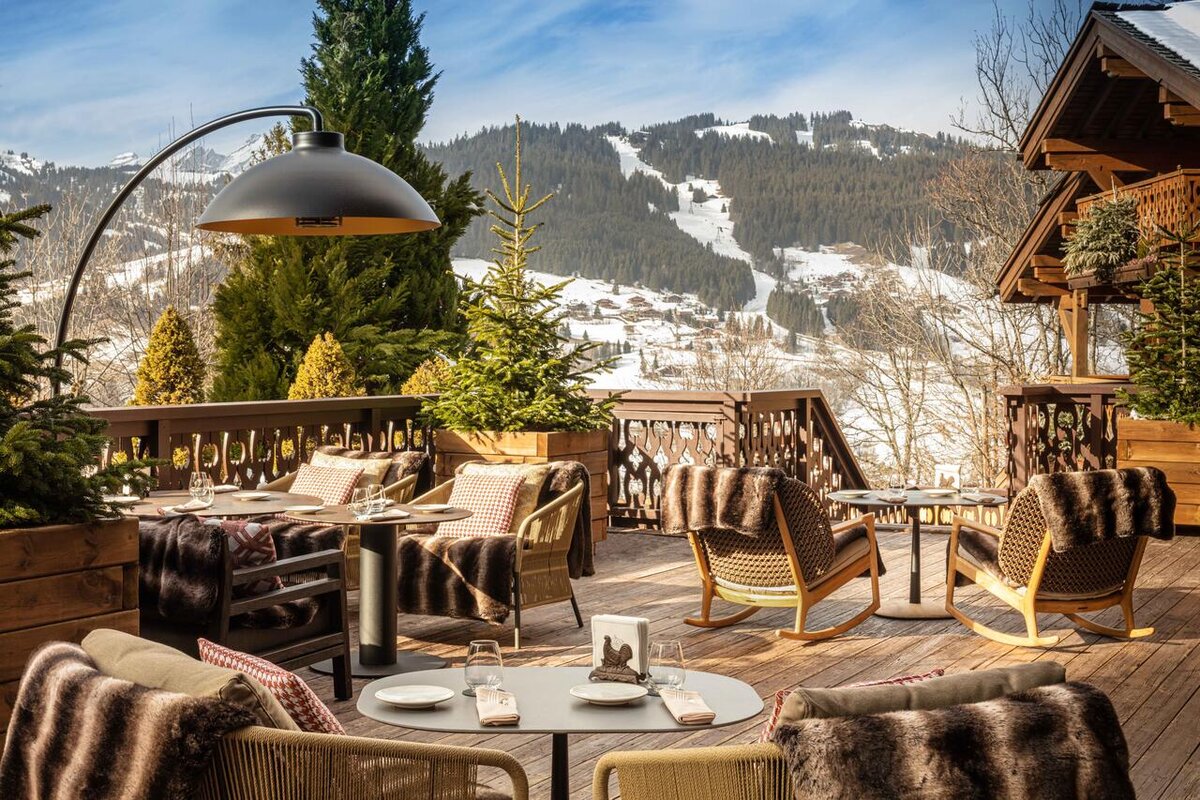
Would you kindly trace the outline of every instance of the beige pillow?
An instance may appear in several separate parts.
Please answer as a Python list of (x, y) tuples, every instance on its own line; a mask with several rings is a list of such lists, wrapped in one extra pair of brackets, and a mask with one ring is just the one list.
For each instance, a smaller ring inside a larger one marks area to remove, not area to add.
[(373, 484), (382, 484), (385, 476), (392, 463), (390, 458), (353, 458), (323, 453), (318, 450), (313, 452), (309, 463), (313, 466), (326, 467), (340, 469), (363, 470), (355, 486), (364, 487)]
[(258, 681), (240, 672), (201, 662), (174, 648), (111, 629), (99, 629), (91, 632), (82, 641), (83, 649), (106, 675), (148, 687), (195, 697), (215, 697), (250, 711), (261, 726), (289, 730), (299, 730), (298, 726), (274, 696)]
[(469, 462), (460, 468), (460, 474), (471, 475), (521, 475), (525, 480), (518, 493), (517, 501), (510, 527), (510, 533), (516, 533), (524, 520), (536, 510), (542, 487), (553, 464), (546, 463)]
[(1057, 662), (1035, 662), (1015, 666), (946, 675), (910, 684), (831, 688), (799, 688), (791, 693), (784, 702), (778, 721), (780, 725), (810, 719), (879, 714), (907, 710), (932, 710), (962, 704), (986, 701), (1008, 694), (1046, 685), (1065, 682), (1066, 668)]

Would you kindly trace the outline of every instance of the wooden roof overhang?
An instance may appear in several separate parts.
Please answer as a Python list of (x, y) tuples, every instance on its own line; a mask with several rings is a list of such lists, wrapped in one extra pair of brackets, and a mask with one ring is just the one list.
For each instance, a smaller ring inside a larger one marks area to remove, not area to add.
[[(1075, 218), (1075, 202), (1085, 196), (1184, 167), (1200, 167), (1200, 69), (1120, 17), (1120, 11), (1162, 11), (1162, 5), (1095, 4), (1032, 117), (1018, 146), (1024, 167), (1031, 170), (1058, 170), (1070, 173), (1045, 198), (996, 279), (1003, 302), (1055, 302), (1069, 292), (1060, 262), (1064, 228)], [(1094, 289), (1090, 297), (1097, 302), (1131, 302), (1130, 297), (1115, 293), (1101, 298)]]

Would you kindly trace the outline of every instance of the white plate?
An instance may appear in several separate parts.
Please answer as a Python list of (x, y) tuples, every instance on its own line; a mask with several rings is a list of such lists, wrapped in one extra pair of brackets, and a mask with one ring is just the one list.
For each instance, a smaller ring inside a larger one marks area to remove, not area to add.
[(851, 490), (842, 490), (832, 493), (833, 496), (841, 496), (851, 498), (855, 498), (864, 497), (870, 493), (870, 490), (861, 490), (853, 489)]
[(130, 495), (107, 495), (103, 498), (104, 502), (120, 506), (131, 506), (142, 502), (141, 497)]
[(320, 513), (324, 508), (324, 506), (318, 505), (292, 505), (284, 508), (284, 512), (311, 514)]
[(422, 504), (410, 506), (415, 511), (423, 513), (439, 513), (451, 510), (453, 507), (447, 504)]
[(571, 695), (575, 697), (596, 705), (624, 705), (647, 695), (648, 691), (645, 687), (639, 685), (610, 682), (598, 682), (576, 685), (569, 690)]
[(231, 497), (240, 501), (255, 501), (267, 499), (271, 496), (270, 492), (260, 491), (237, 491), (230, 494)]
[(387, 687), (376, 691), (375, 698), (381, 702), (401, 708), (411, 709), (430, 708), (455, 696), (455, 691), (446, 687), (427, 685), (410, 685)]
[(950, 488), (929, 488), (929, 489), (920, 490), (928, 496), (935, 497), (945, 497), (952, 496), (958, 493), (958, 490)]

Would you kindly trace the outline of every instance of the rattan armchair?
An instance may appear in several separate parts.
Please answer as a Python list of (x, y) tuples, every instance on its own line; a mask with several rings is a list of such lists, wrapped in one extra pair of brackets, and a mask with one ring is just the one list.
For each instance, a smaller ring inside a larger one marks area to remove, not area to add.
[(794, 800), (795, 796), (789, 771), (781, 749), (776, 744), (769, 743), (648, 751), (611, 752), (601, 757), (595, 769), (593, 783), (593, 800), (610, 800), (610, 778), (616, 773), (621, 800)]
[(483, 748), (426, 744), (249, 727), (223, 737), (214, 758), (201, 783), (198, 800), (282, 800), (296, 798), (328, 798), (332, 800), (472, 800), (497, 794), (478, 784), (479, 768), (495, 768), (506, 774), (511, 784), (512, 800), (528, 800), (528, 778), (519, 763), (507, 753)]
[[(1137, 628), (1134, 623), (1133, 600), (1134, 586), (1146, 544), (1145, 537), (1120, 537), (1055, 553), (1051, 546), (1051, 539), (1036, 490), (1027, 487), (1013, 499), (1003, 530), (955, 516), (948, 546), (946, 610), (971, 630), (997, 642), (1021, 646), (1053, 646), (1061, 637), (1040, 635), (1037, 613), (1061, 613), (1084, 629), (1113, 638), (1140, 638), (1153, 634), (1154, 628)], [(992, 628), (972, 618), (955, 604), (956, 579), (964, 579), (981, 587), (1021, 613), (1026, 627), (1026, 636), (1010, 634)], [(1111, 628), (1078, 615), (1116, 606), (1122, 609), (1125, 627)]]
[[(688, 624), (700, 627), (723, 627), (740, 622), (764, 607), (796, 608), (794, 628), (777, 630), (780, 637), (808, 641), (822, 640), (845, 632), (864, 621), (879, 608), (879, 560), (873, 513), (832, 526), (815, 492), (803, 482), (785, 477), (773, 500), (776, 525), (769, 534), (751, 537), (734, 531), (716, 530), (701, 534), (692, 531), (688, 533), (702, 582), (701, 617), (685, 619)], [(849, 620), (820, 630), (806, 630), (806, 618), (814, 605), (855, 578), (869, 573), (872, 599), (867, 607)], [(711, 609), (714, 597), (748, 608), (723, 618), (712, 618)]]
[[(521, 523), (516, 533), (517, 545), (513, 569), (510, 607), (514, 615), (514, 648), (520, 649), (521, 610), (566, 601), (570, 602), (578, 627), (584, 626), (581, 615), (572, 587), (567, 559), (575, 524), (584, 496), (584, 484), (578, 484), (553, 500), (538, 508)], [(453, 479), (441, 484), (415, 500), (415, 504), (448, 502), (454, 485)]]

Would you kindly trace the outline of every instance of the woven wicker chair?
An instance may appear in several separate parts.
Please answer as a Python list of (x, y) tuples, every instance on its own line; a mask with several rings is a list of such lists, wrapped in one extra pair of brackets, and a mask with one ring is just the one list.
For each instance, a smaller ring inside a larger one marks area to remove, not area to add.
[(477, 782), (479, 767), (501, 769), (512, 784), (512, 800), (528, 800), (528, 778), (519, 763), (507, 753), (481, 748), (425, 744), (249, 727), (228, 735), (220, 742), (212, 764), (203, 777), (198, 800), (283, 800), (293, 798), (328, 798), (342, 800), (403, 800), (420, 797), (426, 800), (471, 800), (498, 795)]
[[(1053, 646), (1061, 637), (1040, 635), (1036, 613), (1061, 613), (1086, 630), (1116, 638), (1140, 638), (1153, 634), (1154, 628), (1135, 628), (1133, 608), (1134, 585), (1146, 544), (1145, 537), (1123, 537), (1055, 553), (1036, 491), (1028, 487), (1013, 499), (1003, 530), (958, 517), (953, 520), (947, 559), (946, 610), (970, 629), (994, 641), (1021, 646)], [(1026, 624), (1026, 636), (1003, 633), (974, 620), (955, 604), (955, 585), (957, 575), (973, 582), (1021, 613)], [(1121, 607), (1126, 627), (1115, 629), (1078, 616), (1116, 606)]]
[[(841, 634), (861, 623), (879, 608), (878, 550), (872, 513), (832, 527), (816, 493), (803, 482), (785, 477), (774, 499), (776, 525), (770, 534), (752, 537), (731, 531), (688, 532), (703, 586), (701, 617), (685, 619), (688, 624), (700, 627), (723, 627), (740, 622), (764, 607), (796, 608), (794, 629), (778, 629), (778, 636), (811, 642)], [(835, 626), (813, 631), (805, 629), (806, 617), (814, 605), (853, 579), (868, 573), (871, 581), (871, 600), (868, 607), (850, 619)], [(748, 608), (724, 618), (711, 617), (712, 599), (719, 598)]]
[[(516, 533), (518, 543), (512, 579), (512, 597), (510, 605), (514, 615), (514, 648), (520, 649), (521, 609), (566, 601), (570, 602), (578, 627), (583, 627), (583, 622), (570, 579), (567, 556), (581, 504), (584, 500), (584, 485), (578, 484), (550, 502), (538, 508), (523, 521)], [(444, 504), (449, 501), (454, 482), (451, 478), (415, 500), (415, 504), (432, 503)]]
[(593, 800), (611, 800), (609, 785), (612, 774), (617, 773), (621, 800), (792, 800), (796, 797), (787, 764), (779, 746), (769, 743), (648, 751), (610, 752), (600, 758), (595, 769), (593, 783)]

